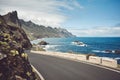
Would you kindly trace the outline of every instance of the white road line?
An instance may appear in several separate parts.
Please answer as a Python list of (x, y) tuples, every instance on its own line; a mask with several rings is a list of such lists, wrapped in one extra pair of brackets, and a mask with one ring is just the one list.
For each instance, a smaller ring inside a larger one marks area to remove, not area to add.
[(41, 73), (38, 72), (36, 68), (32, 65), (31, 64), (32, 67), (41, 79), (41, 80), (45, 80), (41, 74)]

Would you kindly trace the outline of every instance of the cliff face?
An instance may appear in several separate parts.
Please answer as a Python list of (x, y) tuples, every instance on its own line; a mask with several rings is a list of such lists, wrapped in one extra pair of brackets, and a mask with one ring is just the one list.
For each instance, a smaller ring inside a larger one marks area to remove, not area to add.
[(28, 49), (32, 47), (32, 46), (26, 34), (22, 28), (21, 29), (21, 25), (17, 15), (17, 12), (15, 11), (11, 13), (10, 11), (8, 14), (7, 14), (3, 16), (0, 16), (4, 19), (4, 23), (3, 21), (4, 25), (7, 24), (5, 25), (7, 26), (3, 27), (1, 25), (1, 32), (3, 29), (4, 28), (4, 31), (9, 33), (10, 34), (14, 36), (14, 40), (18, 42), (22, 47)]
[(76, 37), (73, 35), (65, 29), (59, 28), (46, 27), (42, 25), (38, 25), (30, 21), (27, 22), (23, 20), (20, 20), (21, 26), (23, 27), (30, 39), (43, 38), (56, 37)]
[(32, 68), (28, 60), (28, 57), (26, 53), (24, 53), (24, 49), (27, 49), (31, 48), (31, 44), (25, 33), (21, 27), (20, 26), (19, 20), (17, 16), (17, 12), (15, 11), (16, 12), (8, 13), (7, 15), (1, 16), (0, 14), (0, 80), (25, 80), (23, 79), (28, 80), (35, 80), (36, 78), (36, 77)]
[(17, 11), (13, 11), (12, 13), (10, 12), (2, 17), (4, 18), (4, 19), (8, 25), (15, 26), (21, 26), (17, 15)]

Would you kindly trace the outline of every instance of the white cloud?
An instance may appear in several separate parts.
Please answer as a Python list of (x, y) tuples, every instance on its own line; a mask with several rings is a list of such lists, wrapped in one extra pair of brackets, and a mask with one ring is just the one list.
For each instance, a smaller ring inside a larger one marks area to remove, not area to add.
[(95, 27), (94, 28), (86, 29), (69, 29), (69, 31), (78, 36), (83, 37), (120, 37), (120, 27), (97, 27), (99, 28)]
[(73, 10), (77, 8), (79, 9), (84, 8), (75, 0), (0, 0), (0, 14), (4, 14), (10, 11), (17, 10), (19, 15), (19, 19), (20, 18), (27, 20), (27, 21), (30, 20), (38, 24), (40, 24), (48, 26), (48, 25), (51, 26), (60, 26), (60, 24), (64, 22), (66, 20), (67, 16), (66, 17), (64, 13), (62, 13), (63, 7), (66, 10)]

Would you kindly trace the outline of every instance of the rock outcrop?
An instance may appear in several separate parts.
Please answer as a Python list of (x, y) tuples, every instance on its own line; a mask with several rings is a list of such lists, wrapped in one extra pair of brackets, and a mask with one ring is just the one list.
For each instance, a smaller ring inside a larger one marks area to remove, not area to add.
[(50, 44), (45, 41), (42, 41), (37, 44), (39, 45), (45, 45)]
[(0, 29), (1, 27), (1, 31), (4, 31), (10, 34), (14, 37), (14, 40), (18, 42), (18, 43), (22, 45), (23, 48), (28, 49), (32, 47), (32, 46), (26, 34), (22, 28), (21, 29), (21, 24), (18, 18), (17, 13), (16, 11), (11, 12), (13, 13), (10, 12), (7, 14), (3, 16), (1, 16), (1, 19), (5, 21), (3, 23), (5, 24), (3, 26), (5, 25), (5, 27), (2, 27), (1, 25)]
[(115, 50), (116, 55), (117, 54), (120, 54), (120, 50)]
[(26, 53), (24, 53), (24, 49), (30, 49), (32, 46), (23, 29), (22, 29), (17, 16), (17, 12), (15, 11), (11, 13), (9, 13), (6, 15), (1, 16), (0, 14), (0, 80), (36, 80), (35, 72), (33, 70), (31, 66), (29, 60), (28, 62), (28, 57)]
[(5, 17), (3, 17), (7, 24), (13, 26), (21, 26), (20, 23), (20, 22), (17, 15), (17, 11), (13, 11), (12, 13), (10, 12), (7, 14), (3, 16)]

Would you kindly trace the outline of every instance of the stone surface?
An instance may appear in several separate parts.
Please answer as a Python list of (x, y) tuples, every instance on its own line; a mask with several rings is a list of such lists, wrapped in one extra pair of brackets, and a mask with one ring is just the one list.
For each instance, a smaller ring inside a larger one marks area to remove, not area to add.
[(116, 55), (117, 54), (120, 54), (120, 50), (115, 50)]
[(117, 68), (118, 64), (117, 65), (117, 60), (109, 58), (102, 58), (102, 65), (110, 67)]
[(89, 62), (99, 64), (101, 64), (102, 60), (102, 58), (100, 57), (94, 56), (90, 56), (89, 58)]
[[(29, 40), (26, 35), (26, 34), (20, 26), (19, 20), (17, 16), (17, 12), (15, 11), (11, 13), (6, 14), (8, 15), (0, 16), (0, 80), (35, 80), (36, 78), (35, 74), (32, 70), (32, 68), (28, 59), (28, 57), (26, 53), (24, 53), (24, 48), (25, 49), (29, 49), (31, 48), (31, 44)], [(29, 72), (29, 76), (28, 74)], [(24, 54), (24, 57), (23, 55)]]
[(42, 41), (37, 44), (41, 45), (45, 45), (50, 44), (45, 41)]

